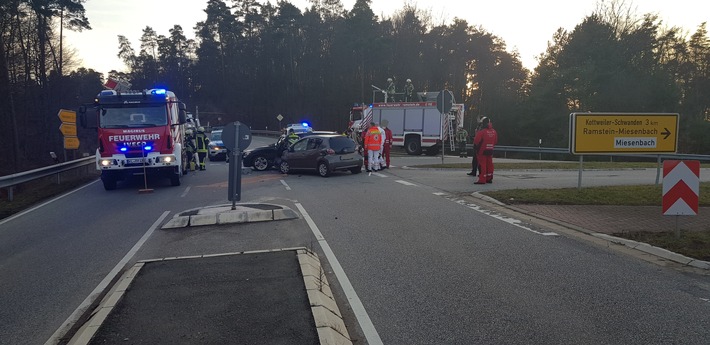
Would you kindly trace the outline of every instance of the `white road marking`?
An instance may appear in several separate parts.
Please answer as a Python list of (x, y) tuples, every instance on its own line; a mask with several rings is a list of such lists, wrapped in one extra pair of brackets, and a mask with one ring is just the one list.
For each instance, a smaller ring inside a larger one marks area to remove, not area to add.
[(367, 343), (371, 345), (379, 345), (383, 343), (363, 305), (343, 269), (332, 250), (314, 222), (300, 203), (294, 203), (301, 213), (318, 241), (326, 256), (326, 258), (330, 264), (336, 277), (340, 283), (354, 313), (367, 340)]
[(45, 343), (45, 345), (53, 345), (58, 343), (59, 341), (79, 318), (90, 306), (95, 301), (98, 296), (120, 272), (147, 240), (162, 221), (166, 218), (170, 211), (165, 211), (151, 226), (148, 230), (108, 274), (98, 285), (64, 322)]
[(291, 189), (285, 181), (285, 180), (284, 181), (283, 179), (279, 181), (283, 184), (281, 185), (284, 185), (286, 190), (291, 190)]
[(58, 200), (80, 190), (89, 186), (99, 181), (100, 180), (96, 180), (76, 189), (69, 192), (65, 194), (61, 195), (41, 204), (26, 210), (0, 221), (0, 225), (1, 225), (14, 219), (21, 217), (21, 216), (33, 211), (42, 207)]
[(181, 197), (185, 197), (190, 190), (191, 188), (191, 186), (187, 186), (189, 187), (186, 187), (185, 191), (181, 194)]
[(410, 186), (418, 186), (415, 184), (407, 181), (401, 180), (396, 180), (395, 182), (405, 185)]
[(522, 225), (522, 221), (513, 218), (507, 217), (489, 210), (485, 209), (478, 205), (471, 203), (469, 203), (464, 200), (453, 198), (447, 198), (447, 199), (467, 207), (478, 212), (489, 216), (494, 218), (505, 222), (517, 227), (536, 234), (546, 236), (558, 236), (558, 234), (554, 232), (540, 232), (527, 227)]
[(448, 195), (447, 193), (439, 192), (435, 192), (432, 194), (439, 196), (443, 196)]
[(376, 176), (381, 177), (386, 177), (388, 176), (377, 172), (373, 173), (370, 174), (373, 174)]

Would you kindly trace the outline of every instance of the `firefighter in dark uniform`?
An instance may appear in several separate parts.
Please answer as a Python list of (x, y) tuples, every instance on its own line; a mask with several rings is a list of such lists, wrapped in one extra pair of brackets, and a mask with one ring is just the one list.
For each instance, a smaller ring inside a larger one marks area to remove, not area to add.
[(394, 102), (395, 100), (395, 95), (396, 91), (395, 84), (392, 78), (387, 78), (388, 86), (386, 92), (386, 102)]
[(405, 86), (404, 91), (405, 102), (410, 102), (414, 101), (414, 95), (413, 97), (414, 91), (414, 87), (412, 83), (411, 79), (407, 79), (406, 82)]
[(205, 132), (204, 127), (200, 126), (197, 133), (195, 140), (196, 140), (196, 147), (198, 155), (200, 162), (200, 170), (206, 170), (206, 166), (205, 162), (207, 155), (208, 149), (208, 145), (210, 141)]
[(193, 160), (196, 149), (195, 143), (195, 139), (194, 134), (192, 128), (185, 131), (186, 136), (185, 137), (185, 149), (187, 158), (188, 168), (189, 171), (195, 171), (195, 165)]

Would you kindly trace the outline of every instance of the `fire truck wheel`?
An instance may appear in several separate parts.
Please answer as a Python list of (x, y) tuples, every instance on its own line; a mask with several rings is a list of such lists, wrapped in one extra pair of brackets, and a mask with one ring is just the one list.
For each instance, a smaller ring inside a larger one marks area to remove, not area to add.
[(418, 139), (414, 138), (409, 138), (405, 143), (405, 149), (408, 155), (421, 155), (422, 151), (422, 148), (420, 143)]
[(320, 162), (318, 165), (318, 172), (321, 177), (327, 177), (330, 175), (330, 171), (327, 163), (323, 162)]
[(170, 177), (170, 181), (172, 186), (180, 186), (181, 184), (181, 179), (180, 181), (181, 173), (177, 167), (176, 170), (176, 171), (171, 174)]
[(254, 158), (253, 165), (254, 170), (260, 171), (264, 171), (268, 169), (269, 167), (269, 163), (267, 159), (263, 156), (258, 156)]
[(117, 185), (117, 181), (113, 178), (106, 177), (102, 177), (102, 179), (103, 185), (105, 190), (115, 190)]

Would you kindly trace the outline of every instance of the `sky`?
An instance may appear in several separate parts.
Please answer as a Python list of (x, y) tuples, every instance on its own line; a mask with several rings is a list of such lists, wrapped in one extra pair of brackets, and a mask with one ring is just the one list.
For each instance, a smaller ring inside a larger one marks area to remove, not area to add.
[[(486, 1), (464, 0), (371, 0), (371, 7), (374, 13), (381, 18), (390, 16), (408, 4), (430, 12), (434, 24), (449, 24), (457, 17), (466, 20), (469, 25), (479, 27), (504, 40), (510, 52), (517, 51), (525, 68), (532, 70), (537, 66), (536, 57), (545, 51), (558, 27), (570, 31), (597, 8), (599, 2), (608, 0), (492, 0)], [(179, 23), (188, 38), (194, 38), (194, 27), (196, 23), (205, 19), (206, 0), (177, 0), (167, 1), (145, 0), (87, 0), (84, 4), (92, 29), (76, 32), (65, 31), (65, 42), (75, 49), (83, 67), (91, 68), (106, 75), (110, 70), (126, 71), (126, 67), (118, 57), (118, 35), (126, 36), (137, 52), (140, 48), (140, 37), (144, 28), (149, 25), (160, 35), (168, 36), (170, 28)], [(636, 14), (653, 13), (658, 15), (664, 25), (682, 27), (689, 35), (695, 32), (701, 23), (710, 21), (710, 0), (623, 0)], [(310, 6), (309, 0), (290, 0), (292, 4), (304, 10)], [(346, 10), (351, 10), (356, 0), (340, 0)]]

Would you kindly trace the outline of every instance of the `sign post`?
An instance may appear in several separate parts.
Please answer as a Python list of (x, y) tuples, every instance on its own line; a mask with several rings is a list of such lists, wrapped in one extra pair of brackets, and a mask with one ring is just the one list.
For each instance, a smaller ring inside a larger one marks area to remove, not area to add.
[(67, 161), (67, 155), (66, 150), (75, 150), (79, 148), (80, 142), (77, 136), (76, 118), (77, 118), (75, 111), (60, 109), (58, 113), (58, 116), (62, 123), (59, 128), (63, 135), (64, 153), (64, 160)]
[(671, 215), (676, 216), (676, 238), (680, 237), (680, 231), (678, 227), (678, 216), (685, 215), (697, 215), (699, 203), (699, 187), (700, 161), (692, 161), (667, 160), (663, 162), (663, 177), (662, 210), (664, 216)]
[[(569, 145), (570, 153), (580, 156), (580, 168), (578, 188), (581, 188), (581, 163), (583, 155), (624, 154), (632, 155), (653, 153), (657, 154), (670, 153), (676, 153), (677, 149), (679, 122), (679, 114), (675, 113), (571, 113), (570, 117), (569, 134)], [(661, 169), (659, 160), (657, 171)]]
[(279, 122), (279, 131), (280, 131), (282, 127), (281, 126), (281, 121), (282, 121), (284, 117), (280, 114), (278, 114), (277, 117), (276, 117)]
[(242, 162), (242, 151), (250, 145), (252, 140), (251, 131), (249, 127), (237, 121), (227, 124), (224, 128), (222, 135), (222, 140), (228, 151), (227, 154), (230, 155), (229, 167), (228, 190), (228, 200), (232, 201), (232, 210), (236, 210), (236, 202), (241, 200), (241, 184)]
[[(438, 111), (441, 113), (441, 122), (442, 126), (441, 131), (442, 134), (440, 139), (441, 141), (442, 165), (444, 162), (445, 150), (444, 139), (445, 139), (443, 135), (445, 130), (447, 130), (449, 126), (445, 121), (450, 121), (449, 117), (449, 112), (453, 106), (453, 94), (448, 90), (441, 90), (437, 96), (436, 102)], [(453, 135), (450, 132), (449, 135)]]
[(679, 114), (652, 113), (648, 114), (636, 113), (571, 113), (570, 118), (570, 153), (575, 154), (600, 154), (675, 153), (677, 149)]

